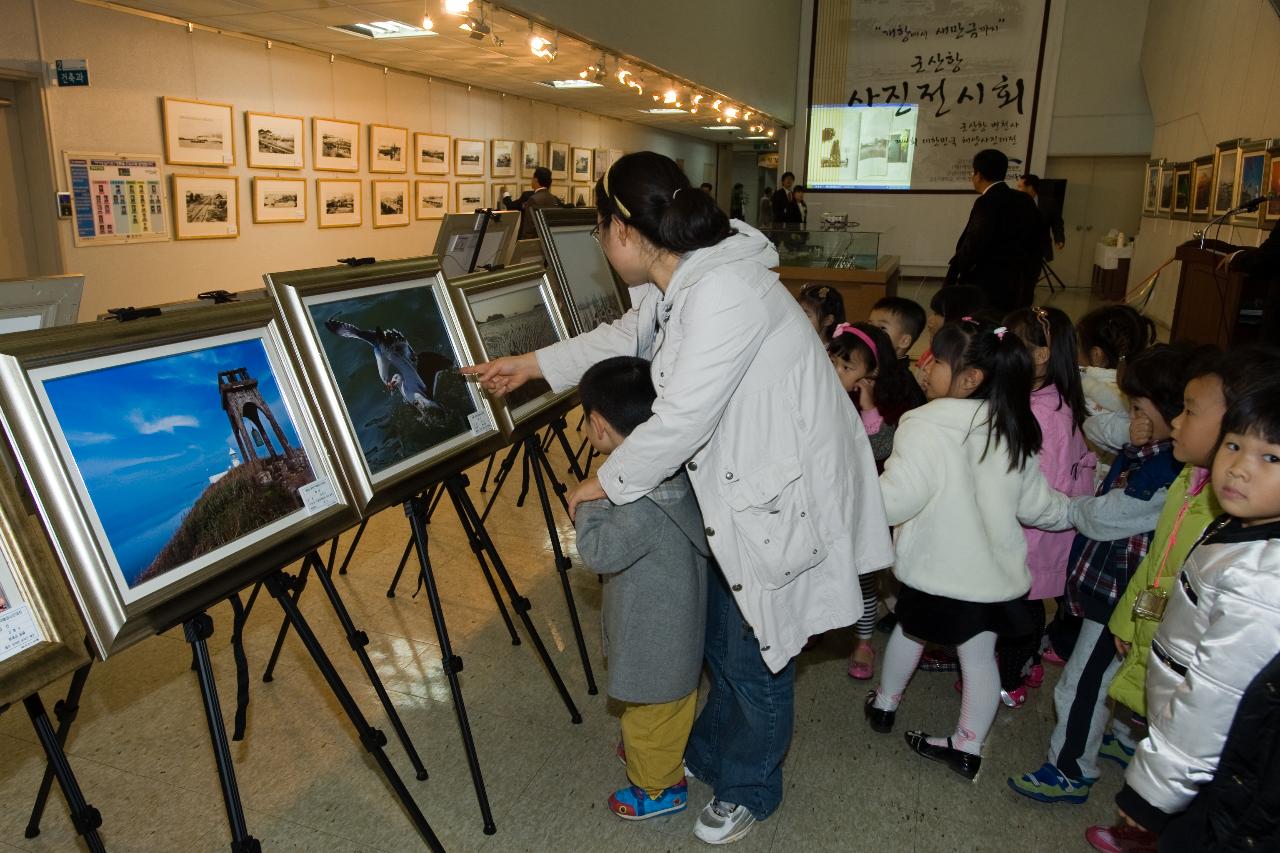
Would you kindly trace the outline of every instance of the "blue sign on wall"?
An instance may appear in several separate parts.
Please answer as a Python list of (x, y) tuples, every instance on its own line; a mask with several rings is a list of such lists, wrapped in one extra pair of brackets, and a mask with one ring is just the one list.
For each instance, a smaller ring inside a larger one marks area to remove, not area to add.
[(55, 63), (57, 85), (61, 87), (74, 86), (89, 86), (89, 75), (86, 59), (59, 59)]

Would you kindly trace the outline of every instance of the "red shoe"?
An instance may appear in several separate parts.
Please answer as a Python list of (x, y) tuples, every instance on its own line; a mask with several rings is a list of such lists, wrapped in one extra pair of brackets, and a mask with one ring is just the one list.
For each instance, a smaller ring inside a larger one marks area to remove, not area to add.
[(1106, 853), (1157, 853), (1158, 838), (1155, 834), (1141, 828), (1122, 825), (1118, 826), (1093, 826), (1086, 830), (1085, 839), (1094, 849)]
[(871, 659), (865, 663), (857, 661), (851, 653), (849, 664), (848, 673), (849, 677), (859, 680), (870, 680), (874, 675), (875, 649), (871, 648)]
[(1043, 684), (1045, 672), (1042, 664), (1033, 664), (1029, 670), (1024, 682), (1024, 686), (1032, 688), (1039, 688)]
[(1025, 704), (1028, 694), (1025, 686), (1021, 686), (1011, 691), (1000, 690), (1001, 703), (1010, 708), (1018, 708)]
[(1041, 653), (1041, 657), (1042, 661), (1059, 666), (1065, 665), (1066, 661), (1057, 654), (1051, 646), (1050, 646)]

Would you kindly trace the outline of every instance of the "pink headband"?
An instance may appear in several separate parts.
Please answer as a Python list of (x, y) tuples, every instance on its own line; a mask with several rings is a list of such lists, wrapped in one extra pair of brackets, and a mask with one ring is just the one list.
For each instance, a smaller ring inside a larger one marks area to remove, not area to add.
[(872, 354), (873, 368), (877, 366), (878, 360), (877, 348), (871, 337), (863, 331), (848, 323), (840, 323), (835, 329), (833, 333), (833, 339), (845, 333), (849, 333), (855, 335), (865, 343)]

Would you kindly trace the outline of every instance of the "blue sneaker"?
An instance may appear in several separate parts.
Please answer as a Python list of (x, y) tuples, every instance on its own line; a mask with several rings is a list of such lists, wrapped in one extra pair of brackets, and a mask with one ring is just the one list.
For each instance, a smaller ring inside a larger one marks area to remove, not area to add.
[(1110, 733), (1106, 733), (1098, 754), (1100, 758), (1105, 758), (1114, 762), (1123, 768), (1127, 768), (1135, 753), (1134, 749), (1126, 747), (1120, 740)]
[(1060, 802), (1074, 804), (1082, 804), (1087, 801), (1094, 779), (1071, 779), (1050, 763), (1046, 763), (1035, 772), (1025, 774), (1019, 778), (1008, 778), (1008, 785), (1013, 791), (1036, 801), (1047, 803)]
[(687, 780), (682, 780), (678, 784), (664, 789), (658, 798), (650, 798), (645, 790), (633, 785), (618, 790), (608, 800), (610, 810), (618, 816), (626, 820), (643, 820), (663, 815), (677, 813), (687, 809)]

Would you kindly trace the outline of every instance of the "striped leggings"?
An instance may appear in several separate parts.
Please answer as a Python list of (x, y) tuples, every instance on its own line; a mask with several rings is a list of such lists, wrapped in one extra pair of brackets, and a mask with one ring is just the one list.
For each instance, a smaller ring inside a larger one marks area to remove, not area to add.
[(863, 605), (862, 617), (856, 622), (856, 637), (860, 640), (869, 640), (873, 635), (879, 611), (879, 586), (881, 575), (880, 571), (859, 575)]

